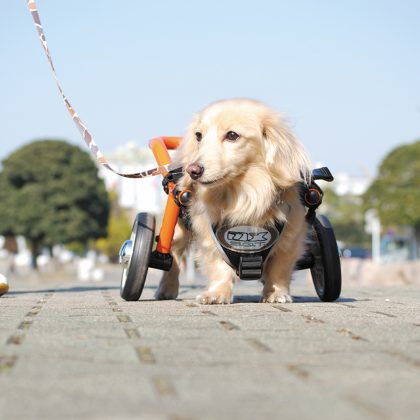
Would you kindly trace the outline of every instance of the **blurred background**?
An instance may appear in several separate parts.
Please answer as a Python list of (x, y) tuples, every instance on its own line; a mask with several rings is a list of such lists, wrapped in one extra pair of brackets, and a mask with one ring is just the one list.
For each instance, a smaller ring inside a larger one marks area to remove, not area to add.
[[(342, 256), (344, 281), (360, 284), (408, 284), (419, 281), (420, 205), (420, 27), (418, 23), (420, 3), (416, 1), (356, 1), (352, 2), (306, 1), (184, 1), (65, 2), (38, 0), (38, 7), (59, 78), (66, 94), (114, 168), (122, 172), (132, 172), (156, 166), (146, 144), (151, 137), (162, 135), (182, 135), (193, 114), (215, 100), (233, 97), (251, 97), (262, 101), (284, 114), (312, 157), (315, 166), (328, 166), (336, 178), (332, 184), (322, 185), (326, 195), (321, 210), (332, 219)], [(59, 274), (97, 281), (114, 272), (119, 246), (129, 236), (134, 215), (141, 210), (161, 215), (165, 198), (159, 177), (140, 180), (124, 179), (97, 167), (62, 104), (25, 2), (1, 1), (0, 56), (1, 127), (0, 154), (0, 271), (11, 279), (33, 273), (47, 280)]]

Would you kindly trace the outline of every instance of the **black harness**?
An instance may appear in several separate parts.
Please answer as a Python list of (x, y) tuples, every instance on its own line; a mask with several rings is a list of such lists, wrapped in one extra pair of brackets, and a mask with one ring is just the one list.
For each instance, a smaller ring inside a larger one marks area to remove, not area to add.
[(262, 276), (264, 263), (283, 232), (285, 224), (276, 221), (274, 226), (259, 227), (242, 225), (236, 226), (223, 225), (221, 226), (212, 226), (213, 237), (218, 248), (225, 262), (234, 269), (241, 280), (259, 280)]

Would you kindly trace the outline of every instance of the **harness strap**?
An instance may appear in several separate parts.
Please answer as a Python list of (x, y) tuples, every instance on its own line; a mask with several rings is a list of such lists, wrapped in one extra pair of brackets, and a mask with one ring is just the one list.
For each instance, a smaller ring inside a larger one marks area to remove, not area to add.
[(164, 175), (174, 167), (180, 165), (169, 164), (136, 173), (121, 173), (115, 170), (111, 167), (98, 147), (88, 129), (70, 103), (65, 95), (58, 79), (43, 29), (35, 0), (27, 0), (27, 5), (38, 33), (41, 43), (49, 63), (50, 68), (52, 71), (56, 84), (67, 109), (72, 119), (82, 136), (89, 149), (99, 163), (107, 169), (120, 176), (128, 178), (144, 178), (161, 174)]

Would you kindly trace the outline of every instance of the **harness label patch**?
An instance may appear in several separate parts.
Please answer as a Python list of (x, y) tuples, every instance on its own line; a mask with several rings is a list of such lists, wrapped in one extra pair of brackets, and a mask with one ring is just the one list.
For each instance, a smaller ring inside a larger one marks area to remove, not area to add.
[(258, 252), (272, 246), (277, 240), (279, 235), (276, 229), (269, 227), (241, 226), (236, 226), (230, 227), (224, 226), (216, 231), (216, 236), (220, 243), (225, 247), (232, 250), (242, 252)]

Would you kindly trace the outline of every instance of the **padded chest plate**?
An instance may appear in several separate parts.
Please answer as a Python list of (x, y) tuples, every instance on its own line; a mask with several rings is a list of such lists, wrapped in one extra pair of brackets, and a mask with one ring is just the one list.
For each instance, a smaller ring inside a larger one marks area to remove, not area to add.
[(274, 226), (269, 226), (259, 227), (244, 225), (233, 226), (223, 225), (221, 227), (213, 226), (212, 229), (214, 239), (223, 258), (231, 267), (235, 269), (240, 278), (244, 280), (255, 280), (261, 278), (264, 264), (273, 247), (279, 239), (284, 228), (284, 224), (276, 222)]
[(224, 248), (241, 253), (253, 253), (262, 251), (272, 247), (276, 243), (279, 238), (279, 231), (273, 227), (260, 227), (241, 225), (239, 226), (223, 226), (217, 229), (215, 233), (217, 239)]

